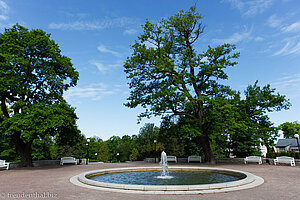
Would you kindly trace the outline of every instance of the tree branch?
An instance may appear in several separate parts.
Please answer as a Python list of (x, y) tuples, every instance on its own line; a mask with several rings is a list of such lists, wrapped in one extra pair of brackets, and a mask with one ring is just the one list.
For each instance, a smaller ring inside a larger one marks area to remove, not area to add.
[(177, 111), (175, 108), (171, 107), (171, 109), (175, 116), (176, 115), (181, 115), (188, 116), (194, 119), (197, 119), (194, 115), (190, 114), (191, 113)]

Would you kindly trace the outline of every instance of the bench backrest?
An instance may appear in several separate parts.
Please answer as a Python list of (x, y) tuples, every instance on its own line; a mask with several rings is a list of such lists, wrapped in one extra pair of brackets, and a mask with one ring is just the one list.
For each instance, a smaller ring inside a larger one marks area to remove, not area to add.
[(176, 156), (167, 156), (167, 160), (176, 160)]
[(189, 158), (195, 159), (193, 158), (198, 159), (201, 157), (199, 156), (189, 156)]
[(193, 160), (200, 160), (202, 158), (199, 156), (189, 156), (188, 159)]
[(255, 156), (249, 156), (245, 158), (248, 160), (261, 160), (261, 157)]
[(73, 157), (65, 157), (61, 158), (61, 160), (75, 160), (75, 158)]
[(276, 157), (277, 160), (281, 160), (284, 161), (282, 160), (287, 161), (294, 160), (294, 158), (293, 157), (281, 156), (280, 157)]

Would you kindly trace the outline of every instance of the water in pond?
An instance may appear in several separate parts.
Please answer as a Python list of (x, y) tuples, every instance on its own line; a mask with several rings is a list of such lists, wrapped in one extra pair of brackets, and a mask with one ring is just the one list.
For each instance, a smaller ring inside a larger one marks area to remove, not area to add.
[(239, 180), (243, 178), (236, 175), (230, 175), (226, 174), (209, 172), (193, 171), (169, 171), (169, 176), (174, 177), (171, 179), (162, 179), (156, 178), (161, 175), (161, 171), (139, 171), (135, 172), (126, 172), (106, 174), (89, 178), (96, 181), (103, 182), (121, 184), (144, 185), (192, 185), (207, 184), (220, 183), (234, 181)]

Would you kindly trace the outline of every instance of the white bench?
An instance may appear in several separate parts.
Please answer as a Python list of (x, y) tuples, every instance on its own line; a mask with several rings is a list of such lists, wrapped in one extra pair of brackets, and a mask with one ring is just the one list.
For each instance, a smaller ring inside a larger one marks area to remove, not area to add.
[(4, 160), (0, 160), (0, 168), (6, 168), (7, 171), (9, 168), (9, 163), (8, 163)]
[(274, 159), (274, 165), (279, 164), (277, 163), (290, 164), (291, 166), (295, 166), (295, 161), (293, 157), (281, 156), (280, 157), (276, 157), (276, 159)]
[(62, 159), (61, 157), (60, 165), (67, 164), (75, 164), (76, 165), (77, 164), (77, 160), (73, 157), (63, 157)]
[(189, 156), (188, 159), (188, 164), (190, 161), (194, 161), (202, 163), (201, 162), (201, 157), (199, 156)]
[(262, 158), (258, 156), (249, 156), (244, 159), (244, 163), (246, 164), (250, 162), (258, 162), (258, 164), (262, 164)]
[(169, 161), (177, 163), (177, 159), (176, 156), (167, 156), (167, 160), (169, 163)]

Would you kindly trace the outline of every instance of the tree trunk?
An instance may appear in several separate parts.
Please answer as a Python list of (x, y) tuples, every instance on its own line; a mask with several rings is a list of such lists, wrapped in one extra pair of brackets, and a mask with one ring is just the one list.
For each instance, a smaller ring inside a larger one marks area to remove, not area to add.
[(20, 153), (21, 159), (21, 166), (24, 167), (32, 167), (32, 161), (31, 148), (33, 140), (28, 141), (30, 142), (25, 142), (20, 138), (20, 134), (16, 134), (15, 139), (15, 143), (17, 151)]
[(204, 154), (205, 158), (204, 160), (210, 164), (216, 164), (216, 161), (211, 148), (210, 143), (209, 137), (206, 135), (202, 135), (204, 136), (199, 136), (198, 140), (202, 147)]
[(267, 139), (264, 139), (264, 144), (265, 142), (264, 146), (265, 144), (267, 153), (273, 152), (274, 151), (272, 147), (271, 149), (271, 145), (270, 147), (268, 140), (267, 142)]
[(202, 132), (203, 135), (199, 136), (198, 137), (197, 139), (203, 150), (203, 151), (205, 158), (204, 157), (205, 162), (209, 163), (210, 164), (216, 164), (216, 161), (214, 156), (210, 145), (210, 141), (209, 137), (204, 128), (202, 123), (203, 115), (203, 111), (202, 111), (200, 112), (199, 113), (199, 122), (198, 124), (200, 132)]

